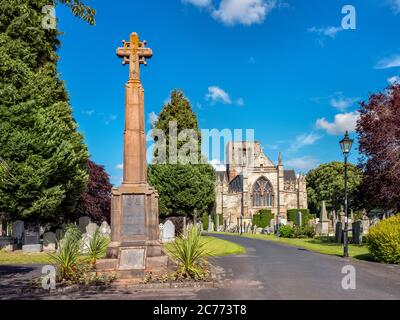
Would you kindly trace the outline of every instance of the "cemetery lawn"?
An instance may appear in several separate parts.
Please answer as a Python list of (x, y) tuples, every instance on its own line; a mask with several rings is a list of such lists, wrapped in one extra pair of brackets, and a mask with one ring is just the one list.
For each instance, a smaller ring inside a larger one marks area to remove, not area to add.
[[(201, 240), (207, 244), (205, 248), (206, 250), (210, 252), (212, 256), (222, 256), (231, 255), (244, 254), (246, 251), (244, 247), (235, 243), (228, 241), (220, 239), (214, 237), (202, 236)], [(171, 247), (171, 243), (164, 245), (167, 250)]]
[[(312, 239), (304, 239), (284, 238), (276, 237), (275, 235), (255, 234), (243, 234), (242, 237), (244, 237), (268, 241), (272, 241), (297, 247), (306, 249), (308, 250), (330, 255), (341, 256), (343, 255), (343, 245), (341, 245), (331, 242), (327, 239), (320, 239), (316, 238)], [(364, 245), (357, 245), (349, 244), (349, 256), (357, 259), (364, 260), (371, 260), (369, 253), (368, 247)], [(241, 236), (233, 233), (223, 233), (219, 232), (218, 234), (230, 235), (235, 236)]]
[(24, 253), (21, 251), (7, 252), (3, 250), (0, 250), (0, 265), (13, 265), (36, 264), (50, 264), (49, 254), (43, 252), (41, 253)]

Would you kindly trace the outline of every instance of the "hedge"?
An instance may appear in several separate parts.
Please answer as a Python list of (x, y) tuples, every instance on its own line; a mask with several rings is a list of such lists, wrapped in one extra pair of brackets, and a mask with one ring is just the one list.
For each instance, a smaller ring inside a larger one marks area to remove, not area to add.
[(297, 221), (296, 216), (297, 218), (297, 213), (300, 212), (302, 213), (302, 225), (307, 225), (309, 220), (312, 219), (312, 215), (310, 213), (309, 209), (291, 209), (287, 210), (287, 219), (295, 224), (296, 224)]
[(370, 253), (374, 260), (380, 262), (387, 263), (400, 264), (400, 214), (387, 219), (381, 221), (376, 225), (370, 228), (369, 233), (367, 236), (367, 243)]
[[(208, 215), (204, 215), (202, 216), (203, 230), (208, 230), (209, 218), (209, 216)], [(217, 214), (212, 214), (212, 220), (214, 223), (214, 231), (216, 231), (216, 218)], [(222, 214), (218, 214), (219, 218), (219, 224), (220, 226), (223, 225), (223, 216)]]
[(260, 228), (265, 228), (269, 226), (272, 219), (274, 219), (274, 215), (270, 210), (262, 209), (259, 214), (257, 214), (253, 215), (252, 225), (254, 226), (255, 225)]

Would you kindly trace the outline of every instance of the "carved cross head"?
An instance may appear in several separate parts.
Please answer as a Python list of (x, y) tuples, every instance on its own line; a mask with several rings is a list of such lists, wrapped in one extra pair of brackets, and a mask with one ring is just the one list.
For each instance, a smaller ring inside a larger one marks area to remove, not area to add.
[(131, 33), (129, 42), (123, 40), (123, 47), (119, 47), (116, 52), (118, 57), (123, 58), (123, 64), (130, 64), (130, 79), (140, 79), (140, 65), (147, 65), (147, 59), (151, 58), (153, 54), (151, 49), (146, 47), (147, 41), (140, 41), (138, 34), (134, 32), (135, 33)]

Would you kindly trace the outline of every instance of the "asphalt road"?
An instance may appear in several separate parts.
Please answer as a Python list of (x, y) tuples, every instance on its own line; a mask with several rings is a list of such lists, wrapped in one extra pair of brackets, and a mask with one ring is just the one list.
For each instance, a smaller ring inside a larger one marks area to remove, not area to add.
[[(244, 238), (235, 236), (213, 235), (219, 238), (238, 243), (246, 248), (247, 254), (213, 258), (212, 262), (217, 270), (218, 288), (198, 289), (188, 288), (184, 289), (132, 290), (114, 290), (98, 292), (73, 293), (56, 296), (36, 295), (29, 298), (33, 299), (155, 299), (178, 300), (198, 299), (211, 300), (215, 299), (230, 300), (272, 300), (289, 299), (322, 300), (366, 299), (370, 300), (387, 299), (400, 299), (400, 266), (386, 265), (320, 254), (301, 249), (266, 241)], [(21, 296), (12, 294), (14, 288), (29, 280), (35, 274), (40, 274), (40, 266), (12, 267), (0, 266), (0, 298), (22, 298)], [(355, 281), (356, 289), (345, 290), (342, 286), (342, 280), (346, 275), (342, 273), (342, 268), (349, 265), (353, 266), (356, 273)]]
[[(215, 263), (222, 269), (219, 275), (222, 284), (226, 283), (226, 289), (206, 290), (198, 292), (198, 298), (217, 299), (221, 298), (232, 299), (330, 299), (340, 300), (347, 299), (400, 299), (400, 266), (386, 265), (351, 259), (344, 259), (340, 257), (324, 255), (272, 242), (232, 236), (217, 235), (216, 237), (238, 243), (246, 248), (247, 254), (239, 256), (229, 256), (215, 259)], [(342, 279), (347, 275), (342, 273), (342, 268), (348, 265), (354, 266), (356, 274), (355, 280), (356, 290), (346, 290), (342, 288)]]

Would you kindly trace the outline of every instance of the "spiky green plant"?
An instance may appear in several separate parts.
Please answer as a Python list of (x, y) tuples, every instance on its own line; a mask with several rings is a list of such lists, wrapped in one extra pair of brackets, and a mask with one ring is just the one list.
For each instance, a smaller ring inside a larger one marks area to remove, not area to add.
[(180, 269), (179, 272), (185, 277), (196, 279), (201, 279), (204, 275), (204, 269), (203, 267), (206, 261), (205, 257), (212, 255), (211, 251), (207, 249), (207, 242), (201, 236), (199, 229), (195, 226), (188, 229), (186, 234), (176, 238), (166, 250), (179, 262)]
[(54, 254), (50, 254), (50, 258), (54, 263), (57, 269), (57, 275), (59, 279), (64, 280), (68, 280), (74, 277), (74, 274), (80, 262), (80, 252), (82, 235), (78, 227), (74, 225), (69, 225), (66, 229), (65, 235), (62, 239), (57, 241), (58, 251)]
[(86, 257), (88, 258), (92, 266), (95, 266), (97, 260), (102, 258), (105, 256), (107, 248), (110, 242), (110, 238), (103, 236), (100, 232), (100, 228), (98, 227), (93, 235), (89, 240), (89, 241), (85, 246)]

